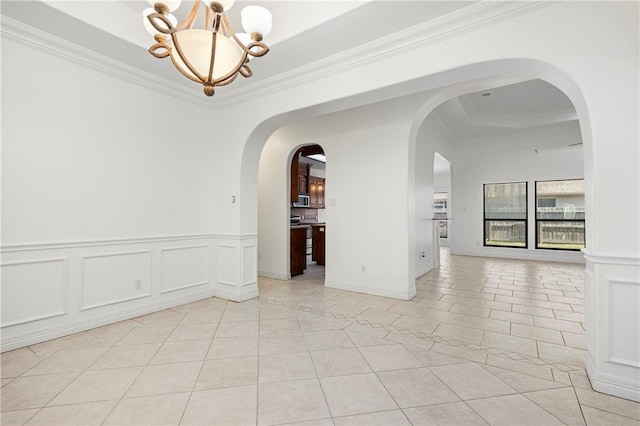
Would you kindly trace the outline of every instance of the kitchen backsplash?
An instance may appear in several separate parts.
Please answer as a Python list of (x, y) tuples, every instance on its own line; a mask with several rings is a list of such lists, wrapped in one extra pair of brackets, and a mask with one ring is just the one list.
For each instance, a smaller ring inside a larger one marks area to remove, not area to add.
[[(300, 222), (307, 223), (318, 223), (319, 212), (320, 210), (324, 211), (324, 209), (300, 208), (291, 208), (291, 215), (300, 215)], [(320, 215), (323, 216), (323, 214)]]

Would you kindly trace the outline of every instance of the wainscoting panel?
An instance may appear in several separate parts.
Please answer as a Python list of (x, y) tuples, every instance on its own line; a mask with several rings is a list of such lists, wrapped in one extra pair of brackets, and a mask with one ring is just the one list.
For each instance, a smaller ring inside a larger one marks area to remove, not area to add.
[(161, 250), (161, 293), (165, 293), (209, 283), (210, 253), (209, 245), (201, 245), (197, 246), (167, 248)]
[(254, 285), (257, 284), (257, 244), (247, 244), (242, 246), (242, 253), (243, 275), (242, 286)]
[(55, 258), (53, 259), (29, 260), (6, 263), (2, 264), (2, 313), (1, 320), (3, 327), (13, 326), (63, 315), (67, 313), (67, 258)]
[(237, 264), (236, 260), (237, 256), (237, 248), (236, 244), (220, 243), (217, 246), (217, 267), (218, 272), (217, 279), (217, 283), (229, 285), (236, 287), (237, 285), (236, 279), (237, 273)]
[(637, 339), (640, 334), (640, 314), (637, 310), (637, 305), (626, 303), (628, 300), (640, 301), (640, 282), (636, 281), (612, 278), (609, 282), (610, 289), (609, 298), (609, 334), (610, 338), (609, 347), (609, 357), (608, 361), (637, 369), (640, 368), (640, 363), (638, 357), (639, 349)]
[(585, 278), (585, 303), (586, 333), (588, 348), (586, 370), (594, 390), (640, 402), (640, 344), (637, 339), (640, 334), (640, 325), (638, 319), (640, 308), (640, 261), (636, 254), (617, 254), (595, 253), (583, 250), (587, 264)]
[(150, 250), (144, 251), (137, 251), (86, 256), (81, 256), (81, 288), (82, 299), (81, 311), (151, 296), (151, 261), (152, 255)]
[[(180, 305), (214, 296), (214, 287), (210, 277), (218, 275), (212, 254), (218, 237), (211, 234), (199, 235), (133, 238), (129, 239), (58, 242), (2, 246), (2, 311), (0, 329), (0, 351), (7, 351)], [(223, 276), (241, 275), (236, 262), (229, 265)], [(232, 250), (231, 259), (238, 259), (237, 250)], [(231, 280), (232, 287), (236, 287), (235, 281)]]
[(244, 301), (258, 296), (257, 277), (257, 235), (239, 235), (237, 236), (227, 236), (216, 239), (216, 281), (214, 285), (216, 296), (238, 302)]

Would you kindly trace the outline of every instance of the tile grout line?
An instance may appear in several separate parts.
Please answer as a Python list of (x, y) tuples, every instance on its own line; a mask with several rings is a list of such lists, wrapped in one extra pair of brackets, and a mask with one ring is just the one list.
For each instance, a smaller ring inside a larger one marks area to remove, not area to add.
[[(454, 345), (450, 342), (445, 339), (442, 339), (445, 341), (439, 343), (444, 343), (451, 346), (461, 346), (459, 345)], [(500, 349), (488, 347), (489, 348), (484, 348), (480, 347), (480, 350), (484, 350), (484, 351), (488, 350), (495, 349), (500, 351)], [(421, 339), (412, 331), (407, 329), (404, 331), (407, 331), (415, 337)], [(433, 340), (434, 334), (429, 334), (431, 335), (426, 335), (426, 338), (429, 339)], [(545, 365), (549, 365), (551, 363), (548, 361), (546, 361), (538, 357), (536, 358), (544, 361)], [(273, 300), (266, 299), (265, 298), (264, 303), (273, 303)], [(529, 339), (536, 343), (536, 350), (538, 351), (537, 341), (534, 339)], [(382, 326), (388, 331), (392, 331), (394, 330), (389, 330), (389, 326)], [(321, 315), (322, 315), (323, 310), (318, 310), (320, 316)], [(549, 367), (544, 367), (542, 368), (547, 368), (551, 373), (551, 368)], [(291, 304), (288, 304), (291, 309), (294, 309)], [(348, 320), (350, 318), (346, 317), (345, 316), (345, 320)], [(524, 360), (529, 360), (526, 358), (521, 358), (521, 360), (524, 359)], [(287, 304), (285, 303), (284, 303), (280, 306), (284, 306)], [(537, 365), (535, 366), (542, 367), (541, 365)], [(262, 299), (260, 302), (263, 303)], [(396, 331), (400, 329), (395, 329)], [(507, 352), (507, 354), (509, 353), (511, 352)], [(528, 361), (526, 362), (529, 363)]]

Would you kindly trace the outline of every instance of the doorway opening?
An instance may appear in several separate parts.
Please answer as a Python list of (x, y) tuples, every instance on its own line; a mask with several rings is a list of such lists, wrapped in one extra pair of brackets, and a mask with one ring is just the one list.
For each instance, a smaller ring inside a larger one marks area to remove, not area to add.
[(450, 218), (451, 206), (451, 162), (437, 152), (434, 153), (433, 168), (434, 173), (433, 180), (433, 244), (434, 248), (433, 253), (434, 257), (433, 262), (435, 268), (439, 267), (440, 263), (440, 259), (441, 247), (449, 247), (449, 238), (452, 230)]
[(290, 234), (289, 242), (290, 272), (292, 278), (307, 275), (299, 279), (310, 279), (324, 281), (325, 263), (326, 231), (325, 193), (326, 189), (326, 158), (324, 150), (319, 144), (302, 146), (294, 153), (291, 161), (290, 192), (291, 199), (290, 216)]

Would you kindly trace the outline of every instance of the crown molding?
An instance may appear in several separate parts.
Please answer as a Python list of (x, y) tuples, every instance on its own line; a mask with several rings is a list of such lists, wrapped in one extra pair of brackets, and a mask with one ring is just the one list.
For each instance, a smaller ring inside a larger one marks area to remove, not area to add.
[(250, 83), (240, 88), (228, 91), (218, 97), (215, 107), (223, 108), (282, 91), (292, 87), (319, 80), (328, 75), (335, 75), (365, 65), (385, 60), (468, 32), (519, 16), (524, 15), (554, 4), (547, 0), (534, 1), (512, 1), (498, 2), (482, 1), (434, 19), (345, 51), (296, 68), (269, 78)]
[(361, 66), (385, 60), (464, 33), (538, 10), (553, 4), (550, 0), (519, 2), (478, 2), (467, 7), (354, 48), (290, 70), (272, 77), (255, 81), (238, 88), (216, 94), (216, 99), (203, 98), (201, 92), (183, 86), (161, 77), (95, 52), (15, 20), (6, 16), (2, 16), (1, 27), (2, 36), (28, 46), (59, 57), (69, 61), (107, 74), (122, 80), (139, 85), (205, 108), (216, 110), (243, 103), (332, 75), (342, 73)]
[(6, 16), (1, 15), (0, 33), (3, 39), (11, 40), (21, 44), (85, 67), (101, 72), (114, 77), (202, 107), (211, 108), (211, 103), (203, 99), (201, 92), (190, 89), (153, 74), (103, 55), (38, 29)]
[(560, 107), (532, 113), (514, 113), (502, 112), (498, 114), (484, 113), (478, 112), (478, 110), (468, 98), (464, 97), (459, 97), (457, 101), (461, 110), (466, 117), (470, 125), (489, 127), (497, 127), (519, 129), (529, 127), (559, 123), (578, 120), (577, 113), (573, 107)]
[[(513, 145), (514, 139), (518, 139), (522, 141), (526, 141), (540, 145), (548, 146), (549, 139), (556, 137), (570, 137), (574, 136), (577, 130), (577, 137), (581, 139), (580, 130), (577, 120), (575, 126), (569, 127), (567, 122), (555, 124), (544, 128), (526, 129), (521, 129), (515, 130), (506, 134), (472, 138), (461, 138), (459, 141), (461, 147), (490, 146), (509, 146)], [(562, 145), (562, 147), (568, 147), (568, 145)]]

